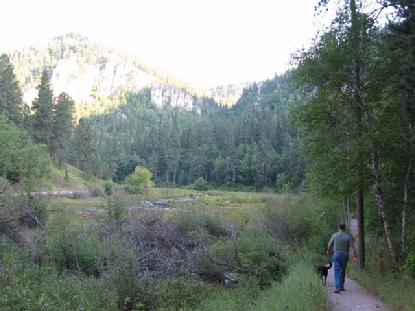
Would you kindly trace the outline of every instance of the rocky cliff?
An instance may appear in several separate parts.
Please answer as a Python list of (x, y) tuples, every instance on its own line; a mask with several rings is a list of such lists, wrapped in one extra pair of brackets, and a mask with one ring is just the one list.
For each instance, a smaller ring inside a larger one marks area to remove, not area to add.
[(180, 107), (188, 111), (192, 110), (196, 96), (201, 94), (182, 82), (145, 65), (137, 58), (123, 54), (111, 49), (97, 44), (78, 34), (68, 34), (64, 36), (57, 37), (46, 43), (11, 52), (10, 56), (15, 66), (16, 73), (21, 85), (24, 95), (24, 100), (29, 106), (37, 95), (36, 86), (39, 82), (42, 70), (46, 68), (50, 71), (53, 90), (55, 95), (66, 92), (77, 102), (93, 105), (98, 98), (104, 98), (115, 96), (121, 91), (137, 92), (146, 88), (150, 89), (151, 99), (157, 107)]

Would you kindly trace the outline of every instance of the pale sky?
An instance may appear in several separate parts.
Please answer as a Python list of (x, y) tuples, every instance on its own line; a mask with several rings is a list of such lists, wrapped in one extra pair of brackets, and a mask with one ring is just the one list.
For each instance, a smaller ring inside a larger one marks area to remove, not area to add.
[(201, 88), (237, 82), (264, 80), (284, 71), (288, 66), (290, 55), (298, 49), (309, 44), (311, 38), (315, 35), (314, 6), (315, 0), (115, 0), (2, 0), (2, 16), (0, 20), (0, 51), (4, 52), (10, 49), (18, 48), (45, 41), (49, 38), (70, 32), (77, 32), (88, 37), (92, 40), (135, 55), (145, 62)]

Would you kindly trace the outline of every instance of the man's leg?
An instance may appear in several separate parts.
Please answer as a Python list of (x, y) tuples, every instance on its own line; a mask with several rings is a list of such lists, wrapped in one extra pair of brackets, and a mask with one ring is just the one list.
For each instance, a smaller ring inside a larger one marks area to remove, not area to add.
[(341, 287), (339, 288), (344, 289), (345, 277), (346, 270), (348, 261), (348, 255), (346, 254), (345, 253), (342, 264), (341, 282)]
[(342, 268), (342, 264), (339, 257), (339, 253), (335, 252), (332, 259), (333, 259), (334, 278), (335, 288), (336, 286), (336, 291), (340, 290), (341, 288), (341, 279), (340, 275)]

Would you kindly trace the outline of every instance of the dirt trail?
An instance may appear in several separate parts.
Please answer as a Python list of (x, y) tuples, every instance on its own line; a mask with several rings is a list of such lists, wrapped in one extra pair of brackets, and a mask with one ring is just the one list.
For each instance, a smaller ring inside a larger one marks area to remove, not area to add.
[(361, 286), (356, 282), (346, 277), (345, 286), (346, 290), (338, 294), (334, 293), (335, 288), (333, 276), (333, 269), (329, 269), (329, 274), (327, 279), (326, 292), (329, 306), (329, 310), (334, 311), (390, 311), (378, 298), (369, 292)]
[[(374, 310), (379, 311), (390, 311), (390, 309), (383, 304), (378, 298), (365, 289), (355, 281), (354, 281), (346, 277), (345, 286), (346, 290), (338, 294), (334, 294), (335, 287), (333, 273), (333, 268), (329, 270), (326, 288), (326, 294), (328, 299), (329, 309), (332, 311), (370, 311)], [(350, 219), (350, 230), (355, 239), (357, 235), (357, 219)]]

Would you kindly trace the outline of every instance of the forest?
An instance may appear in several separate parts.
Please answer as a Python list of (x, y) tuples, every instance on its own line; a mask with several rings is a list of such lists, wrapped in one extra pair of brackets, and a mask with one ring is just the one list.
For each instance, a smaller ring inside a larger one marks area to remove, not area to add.
[[(312, 46), (292, 55), (293, 68), (274, 78), (249, 84), (233, 105), (211, 97), (156, 71), (157, 85), (173, 86), (189, 93), (194, 103), (191, 110), (177, 105), (157, 106), (152, 99), (151, 86), (137, 92), (126, 86), (107, 96), (95, 93), (93, 105), (74, 99), (67, 93), (54, 94), (51, 80), (56, 60), (66, 56), (55, 49), (32, 51), (43, 67), (39, 73), (23, 54), (0, 55), (0, 310), (330, 310), (325, 290), (312, 266), (330, 260), (325, 253), (328, 240), (339, 222), (356, 222), (357, 263), (349, 263), (347, 274), (373, 293), (392, 310), (415, 310), (415, 2), (408, 0), (338, 1), (334, 19), (314, 40)], [(28, 105), (23, 99), (22, 85), (36, 86), (36, 98)], [(99, 60), (99, 51), (82, 46), (75, 50), (86, 59)], [(330, 0), (316, 1), (315, 11), (316, 19), (329, 9)], [(151, 70), (139, 63), (140, 70)]]

